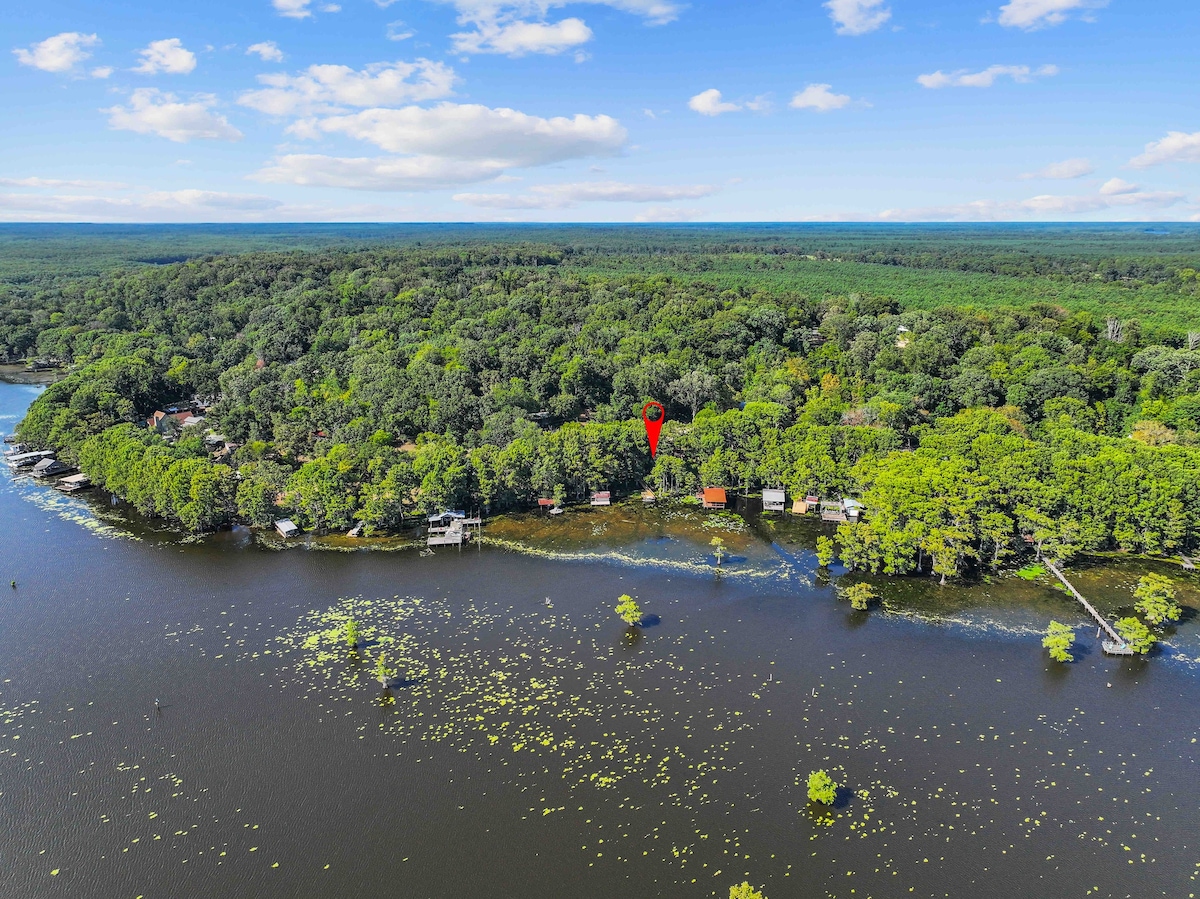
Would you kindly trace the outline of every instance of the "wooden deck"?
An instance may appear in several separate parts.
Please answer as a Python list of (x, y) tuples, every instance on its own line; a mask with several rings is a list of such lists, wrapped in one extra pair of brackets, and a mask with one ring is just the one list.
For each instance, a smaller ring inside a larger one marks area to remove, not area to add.
[(1091, 616), (1111, 639), (1102, 643), (1102, 648), (1106, 654), (1115, 655), (1134, 655), (1134, 652), (1120, 635), (1097, 610), (1067, 579), (1059, 568), (1047, 559), (1041, 560), (1076, 599), (1081, 603)]

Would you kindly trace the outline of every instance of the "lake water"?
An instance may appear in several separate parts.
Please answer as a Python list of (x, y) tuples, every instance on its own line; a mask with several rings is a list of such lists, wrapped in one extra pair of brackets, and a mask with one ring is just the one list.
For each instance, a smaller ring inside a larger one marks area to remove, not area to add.
[[(1140, 662), (1104, 658), (1086, 626), (1079, 632), (1085, 654), (1070, 667), (1048, 663), (1036, 634), (1050, 618), (1080, 620), (1070, 602), (1046, 586), (1012, 580), (950, 589), (922, 579), (885, 584), (887, 608), (856, 615), (815, 572), (807, 527), (779, 523), (754, 531), (707, 527), (699, 514), (623, 507), (490, 524), (493, 545), (456, 551), (331, 551), (263, 539), (242, 528), (193, 542), (126, 520), (100, 497), (66, 497), (5, 472), (0, 487), (0, 585), (0, 654), (0, 896), (23, 897), (510, 897), (727, 897), (729, 886), (747, 879), (771, 897), (1193, 896), (1200, 865), (1196, 754), (1200, 729), (1194, 622), (1185, 622), (1166, 653)], [(803, 782), (814, 768), (826, 768), (844, 788), (832, 813), (811, 810)], [(659, 620), (631, 639), (611, 609), (628, 592)], [(37, 388), (0, 383), (0, 428), (10, 431)], [(1127, 593), (1128, 572), (1083, 575), (1111, 608)], [(353, 653), (336, 639), (347, 615), (365, 627), (364, 645)], [(731, 547), (721, 575), (708, 564), (706, 543), (716, 533)], [(382, 649), (400, 682), (384, 692), (372, 671)]]

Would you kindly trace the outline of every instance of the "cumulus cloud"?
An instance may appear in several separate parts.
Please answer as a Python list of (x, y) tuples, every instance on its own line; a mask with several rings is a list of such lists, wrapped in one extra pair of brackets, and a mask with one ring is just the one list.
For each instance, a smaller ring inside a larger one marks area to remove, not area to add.
[(293, 124), (288, 131), (301, 139), (336, 134), (372, 143), (394, 156), (345, 158), (316, 154), (291, 154), (280, 157), (254, 176), (264, 181), (375, 190), (429, 190), (495, 179), (509, 169), (541, 166), (579, 158), (616, 155), (628, 136), (618, 121), (605, 115), (543, 118), (504, 108), (442, 103), (433, 107), (373, 108), (354, 114), (304, 119)]
[(47, 72), (66, 73), (74, 71), (78, 65), (91, 56), (91, 52), (87, 48), (96, 46), (101, 42), (96, 34), (85, 34), (77, 32), (64, 32), (34, 44), (27, 48), (17, 48), (12, 51), (20, 64), (33, 67)]
[(1200, 162), (1200, 132), (1190, 133), (1171, 131), (1164, 138), (1147, 144), (1143, 153), (1131, 159), (1129, 164), (1137, 169), (1174, 162)]
[(789, 105), (796, 109), (811, 109), (822, 113), (842, 108), (851, 103), (850, 95), (839, 94), (833, 93), (831, 84), (810, 84), (794, 95)]
[(502, 161), (507, 168), (549, 164), (575, 158), (614, 155), (624, 144), (627, 134), (618, 121), (606, 115), (542, 118), (511, 109), (445, 102), (430, 108), (411, 106), (396, 109), (376, 108), (352, 114), (300, 121), (290, 130), (299, 137), (312, 137), (321, 134), (340, 134), (375, 144), (388, 152), (462, 159)]
[[(592, 31), (581, 19), (572, 17), (551, 23), (545, 20), (549, 8), (569, 6), (574, 0), (439, 0), (455, 7), (458, 24), (473, 29), (451, 35), (455, 52), (467, 54), (480, 53), (496, 53), (519, 56), (531, 53), (558, 54), (568, 49), (577, 48), (592, 39)], [(590, 2), (641, 16), (650, 24), (663, 24), (676, 19), (682, 6), (669, 0), (590, 0)], [(576, 50), (576, 61), (586, 60), (586, 55)]]
[(267, 87), (243, 93), (237, 102), (243, 105), (274, 116), (300, 115), (338, 111), (348, 107), (366, 107), (436, 99), (450, 95), (457, 79), (452, 68), (440, 62), (419, 59), (414, 62), (374, 63), (359, 71), (343, 65), (312, 65), (296, 76), (282, 73), (259, 75), (258, 80)]
[(1115, 196), (1133, 194), (1140, 192), (1139, 186), (1125, 181), (1119, 178), (1112, 178), (1104, 183), (1100, 189), (1100, 194), (1104, 196)]
[(221, 115), (213, 111), (216, 101), (215, 97), (203, 94), (194, 96), (191, 101), (181, 101), (174, 94), (162, 92), (153, 88), (142, 88), (134, 91), (127, 106), (118, 105), (101, 111), (109, 114), (109, 127), (119, 130), (127, 130), (142, 134), (154, 134), (175, 142), (187, 142), (193, 140), (219, 140), (236, 141), (244, 136)]
[(876, 30), (891, 18), (891, 9), (884, 5), (885, 0), (828, 0), (824, 5), (835, 25), (835, 29), (838, 34), (858, 36)]
[(1088, 18), (1088, 11), (1106, 6), (1108, 0), (1012, 0), (1001, 7), (998, 18), (999, 23), (1004, 26), (1032, 30), (1060, 24), (1068, 19), (1071, 12), (1082, 12), (1084, 18)]
[(253, 54), (257, 55), (265, 62), (282, 62), (285, 56), (274, 41), (265, 41), (250, 45), (246, 51), (247, 56)]
[(688, 102), (689, 108), (698, 113), (708, 116), (717, 116), (722, 114), (742, 110), (742, 106), (735, 103), (722, 101), (722, 92), (714, 88), (706, 90), (692, 97)]
[(918, 76), (917, 82), (926, 88), (937, 89), (948, 87), (964, 87), (987, 88), (993, 86), (1000, 77), (1010, 77), (1017, 82), (1024, 83), (1032, 81), (1034, 77), (1045, 77), (1057, 75), (1059, 71), (1058, 67), (1053, 65), (1044, 65), (1035, 70), (1028, 66), (1015, 66), (993, 65), (983, 71), (972, 73), (965, 69), (947, 73), (939, 70), (933, 73)]
[(454, 196), (454, 200), (475, 206), (504, 209), (553, 209), (570, 208), (585, 202), (627, 202), (632, 203), (669, 202), (682, 199), (694, 199), (710, 196), (716, 189), (708, 185), (668, 186), (609, 182), (585, 182), (534, 186), (527, 194), (461, 193)]
[(272, 0), (272, 4), (275, 9), (281, 16), (300, 19), (307, 18), (312, 16), (312, 12), (310, 8), (312, 0)]
[(171, 38), (151, 42), (147, 47), (139, 51), (142, 61), (133, 71), (141, 74), (152, 75), (163, 73), (168, 74), (188, 74), (196, 68), (196, 55), (183, 47), (180, 38)]
[(1023, 180), (1047, 179), (1052, 180), (1068, 180), (1082, 177), (1094, 173), (1094, 166), (1087, 158), (1072, 158), (1059, 162), (1051, 163), (1042, 169), (1035, 172), (1025, 173), (1019, 176)]
[(591, 29), (579, 18), (568, 18), (552, 24), (540, 22), (514, 21), (503, 25), (492, 22), (478, 25), (475, 31), (460, 33), (451, 36), (454, 41), (453, 50), (460, 53), (496, 53), (517, 57), (532, 53), (555, 55), (588, 42), (593, 36)]
[(89, 73), (91, 77), (99, 79), (105, 79), (111, 76), (114, 71), (113, 66), (100, 66), (92, 69)]

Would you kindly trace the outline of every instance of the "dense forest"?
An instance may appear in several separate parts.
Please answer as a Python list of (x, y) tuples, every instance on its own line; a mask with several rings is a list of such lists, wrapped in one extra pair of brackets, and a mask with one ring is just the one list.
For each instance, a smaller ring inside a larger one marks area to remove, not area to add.
[[(597, 488), (627, 493), (648, 485), (666, 495), (687, 496), (704, 484), (746, 489), (783, 485), (794, 495), (859, 496), (867, 507), (863, 522), (839, 527), (842, 556), (850, 565), (897, 574), (927, 567), (950, 578), (973, 566), (1000, 564), (1030, 542), (1055, 559), (1102, 548), (1166, 554), (1194, 545), (1200, 536), (1200, 319), (1195, 313), (1195, 241), (1174, 240), (1163, 253), (1148, 248), (1144, 233), (1018, 242), (953, 233), (887, 234), (872, 247), (849, 232), (803, 233), (684, 233), (668, 246), (661, 231), (532, 233), (521, 229), (503, 239), (411, 240), (405, 245), (220, 255), (70, 278), (10, 279), (0, 291), (0, 343), (11, 356), (68, 359), (70, 372), (41, 395), (18, 428), (23, 440), (53, 449), (141, 510), (199, 532), (239, 520), (261, 526), (286, 513), (309, 529), (345, 529), (361, 521), (370, 533), (395, 531), (412, 515), (452, 507), (499, 511), (528, 509), (541, 495), (576, 502)], [(889, 289), (889, 271), (1004, 284), (986, 303), (948, 289), (926, 299)], [(166, 438), (143, 423), (154, 410), (211, 397), (205, 422)], [(653, 465), (639, 416), (648, 399), (665, 404), (668, 418)], [(1122, 293), (1129, 301), (1107, 305), (1099, 292), (1076, 304), (1047, 302), (1037, 283)], [(793, 265), (837, 266), (837, 281), (818, 285), (787, 275)], [(783, 265), (775, 278), (740, 277), (731, 259)], [(1161, 295), (1178, 304), (1170, 316), (1122, 315)], [(213, 453), (214, 431), (237, 448)]]

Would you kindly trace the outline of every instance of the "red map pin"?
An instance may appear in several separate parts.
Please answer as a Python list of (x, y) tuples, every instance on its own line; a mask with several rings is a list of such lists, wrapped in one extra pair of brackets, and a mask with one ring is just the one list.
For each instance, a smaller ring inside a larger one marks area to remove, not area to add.
[[(660, 434), (665, 418), (665, 408), (659, 403), (652, 401), (646, 404), (643, 409), (643, 419), (649, 441), (651, 456), (655, 457)], [(647, 413), (652, 407), (657, 408), (659, 412), (657, 420), (652, 420)]]

